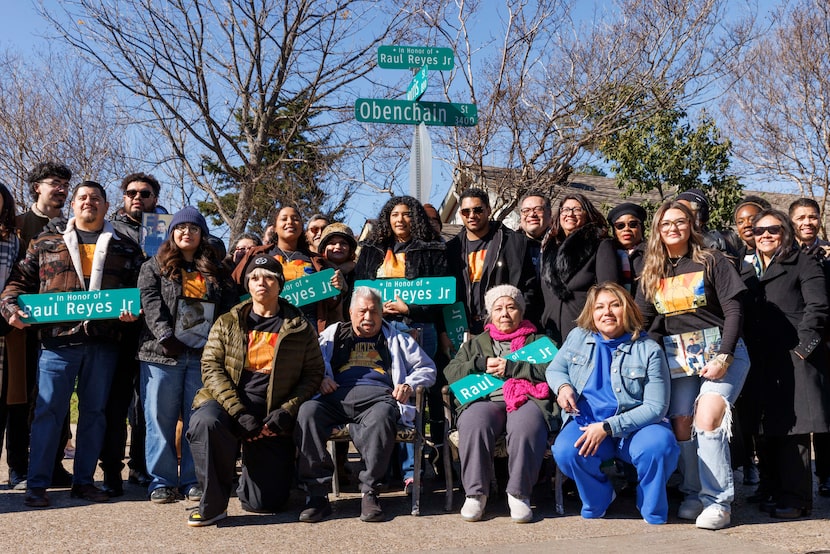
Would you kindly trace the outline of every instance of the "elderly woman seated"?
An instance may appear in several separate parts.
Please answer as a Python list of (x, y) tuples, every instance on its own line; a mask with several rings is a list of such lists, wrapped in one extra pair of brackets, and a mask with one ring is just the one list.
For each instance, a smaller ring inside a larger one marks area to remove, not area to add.
[(456, 399), (459, 415), (457, 423), (460, 438), (459, 447), (462, 483), (467, 496), (460, 514), (465, 521), (479, 521), (483, 515), (493, 475), (493, 461), (496, 438), (506, 431), (507, 441), (509, 478), (507, 486), (508, 503), (512, 520), (521, 524), (533, 518), (530, 502), (532, 487), (536, 483), (548, 442), (549, 432), (558, 428), (558, 419), (553, 412), (554, 407), (545, 380), (545, 365), (504, 359), (507, 355), (540, 338), (534, 325), (524, 319), (525, 302), (520, 291), (512, 285), (500, 285), (489, 290), (484, 297), (489, 320), (483, 333), (463, 344), (458, 354), (444, 370), (450, 385), (471, 374), (495, 376), (500, 380), (505, 379), (504, 386), (486, 396), (461, 405)]
[(617, 458), (635, 466), (639, 480), (637, 488), (637, 506), (645, 520), (652, 524), (666, 523), (668, 511), (666, 483), (677, 465), (679, 449), (669, 424), (664, 418), (668, 408), (670, 384), (668, 365), (662, 349), (642, 332), (643, 318), (629, 293), (619, 284), (608, 282), (593, 287), (589, 292), (586, 303), (577, 321), (578, 327), (570, 333), (546, 372), (548, 383), (564, 413), (564, 423), (552, 449), (555, 460), (564, 474), (575, 480), (583, 505), (581, 513), (584, 518), (602, 518), (615, 496), (613, 486), (601, 469), (602, 462)]

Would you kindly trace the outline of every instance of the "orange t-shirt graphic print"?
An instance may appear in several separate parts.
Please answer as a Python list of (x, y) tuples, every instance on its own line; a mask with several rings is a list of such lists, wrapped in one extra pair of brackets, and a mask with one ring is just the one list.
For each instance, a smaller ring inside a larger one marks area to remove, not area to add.
[(401, 278), (405, 277), (405, 252), (400, 252), (396, 254), (392, 249), (388, 249), (383, 262), (378, 269), (377, 274), (377, 278)]
[(281, 256), (278, 255), (274, 257), (281, 263), (283, 269), (283, 273), (286, 281), (290, 281), (314, 273), (313, 266), (310, 262), (302, 260), (286, 260)]
[(84, 277), (88, 279), (91, 275), (91, 271), (96, 244), (78, 244), (79, 248), (81, 267), (82, 272)]
[(248, 332), (248, 357), (246, 369), (253, 372), (270, 374), (272, 370), (272, 363), (276, 344), (278, 337), (278, 333), (262, 331), (252, 330)]
[(470, 282), (473, 283), (480, 282), (483, 276), (485, 259), (487, 250), (478, 250), (468, 254), (468, 265)]

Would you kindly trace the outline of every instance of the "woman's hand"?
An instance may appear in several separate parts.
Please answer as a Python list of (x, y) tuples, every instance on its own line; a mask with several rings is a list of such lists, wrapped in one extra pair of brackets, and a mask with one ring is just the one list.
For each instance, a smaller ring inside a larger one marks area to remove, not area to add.
[(579, 454), (584, 457), (593, 456), (597, 451), (602, 441), (606, 439), (608, 435), (604, 429), (602, 421), (585, 426), (579, 428), (584, 432), (575, 443), (574, 446), (579, 449)]
[(505, 374), (506, 364), (506, 359), (499, 357), (488, 357), (486, 361), (486, 373), (502, 378)]
[(406, 315), (409, 313), (409, 309), (406, 303), (402, 301), (400, 297), (397, 294), (394, 301), (385, 302), (383, 305), (383, 311), (384, 315)]
[(576, 394), (572, 386), (568, 384), (565, 384), (560, 387), (556, 394), (557, 398), (557, 403), (561, 409), (570, 414), (578, 414)]
[(699, 374), (700, 376), (710, 380), (718, 380), (722, 378), (727, 374), (728, 366), (713, 358), (702, 368)]
[(395, 400), (403, 404), (407, 402), (413, 391), (411, 386), (405, 382), (401, 384), (396, 384), (392, 392), (392, 395)]
[(20, 329), (24, 329), (31, 325), (24, 320), (30, 316), (24, 311), (19, 309), (9, 318), (8, 323), (13, 327)]

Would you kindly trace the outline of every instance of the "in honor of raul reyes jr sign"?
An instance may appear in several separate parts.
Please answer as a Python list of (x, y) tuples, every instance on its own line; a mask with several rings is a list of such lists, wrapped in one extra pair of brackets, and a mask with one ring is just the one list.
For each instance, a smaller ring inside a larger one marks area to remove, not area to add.
[(124, 312), (137, 316), (140, 314), (140, 292), (138, 288), (125, 288), (105, 290), (38, 294), (26, 294), (18, 296), (18, 306), (29, 315), (24, 321), (29, 324), (50, 323), (99, 319), (116, 319)]

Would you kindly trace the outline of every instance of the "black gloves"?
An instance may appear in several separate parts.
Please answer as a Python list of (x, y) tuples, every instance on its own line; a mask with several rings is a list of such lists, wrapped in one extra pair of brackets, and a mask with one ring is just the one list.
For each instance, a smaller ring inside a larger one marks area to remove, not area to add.
[(241, 430), (241, 438), (246, 439), (252, 438), (259, 435), (263, 426), (263, 424), (254, 416), (248, 413), (243, 413), (236, 418), (236, 420)]
[(287, 410), (280, 408), (268, 414), (263, 423), (272, 432), (279, 435), (290, 435), (295, 420)]
[(172, 335), (160, 341), (160, 342), (164, 356), (176, 357), (185, 352), (188, 347), (174, 336)]

